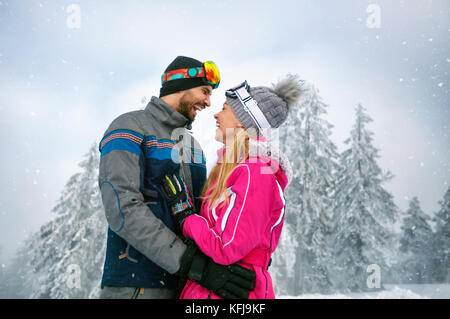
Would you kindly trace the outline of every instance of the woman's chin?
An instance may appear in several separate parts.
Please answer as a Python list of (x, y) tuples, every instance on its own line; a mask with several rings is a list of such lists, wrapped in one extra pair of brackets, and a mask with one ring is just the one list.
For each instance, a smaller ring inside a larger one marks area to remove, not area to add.
[(219, 129), (221, 128), (217, 128), (216, 130), (215, 139), (217, 141), (223, 143), (223, 135), (221, 130)]

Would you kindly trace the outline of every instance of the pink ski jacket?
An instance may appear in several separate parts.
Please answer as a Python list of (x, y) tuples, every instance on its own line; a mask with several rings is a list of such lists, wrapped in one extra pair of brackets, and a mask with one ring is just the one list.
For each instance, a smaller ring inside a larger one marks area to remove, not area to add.
[[(281, 152), (264, 139), (250, 140), (249, 158), (234, 169), (227, 181), (227, 190), (229, 197), (229, 203), (221, 208), (219, 204), (224, 200), (224, 196), (208, 210), (208, 202), (204, 200), (202, 204), (200, 214), (190, 216), (184, 221), (183, 231), (184, 235), (193, 239), (201, 250), (219, 264), (228, 265), (238, 262), (242, 266), (255, 270), (256, 276), (256, 287), (250, 294), (249, 299), (271, 299), (275, 298), (271, 277), (267, 269), (271, 255), (277, 247), (284, 221), (285, 207), (284, 191), (292, 175), (289, 161)], [(180, 298), (187, 299), (202, 299), (219, 297), (190, 279), (184, 288)], [(218, 163), (223, 153), (223, 148), (218, 153)]]

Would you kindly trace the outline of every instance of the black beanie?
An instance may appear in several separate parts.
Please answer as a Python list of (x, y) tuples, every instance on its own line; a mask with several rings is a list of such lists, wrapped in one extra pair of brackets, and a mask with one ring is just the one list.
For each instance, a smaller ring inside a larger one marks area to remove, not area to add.
[[(179, 79), (168, 81), (162, 84), (160, 91), (160, 98), (164, 96), (185, 90), (204, 85), (206, 84), (202, 78), (182, 78), (184, 79)], [(188, 57), (183, 56), (179, 56), (165, 69), (164, 73), (174, 70), (181, 69), (196, 67), (202, 67), (203, 63), (195, 59)]]

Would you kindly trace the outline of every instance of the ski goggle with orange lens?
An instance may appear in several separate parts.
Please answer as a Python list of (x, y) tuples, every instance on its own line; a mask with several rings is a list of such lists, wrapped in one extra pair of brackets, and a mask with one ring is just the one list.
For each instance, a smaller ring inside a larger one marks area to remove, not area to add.
[(169, 71), (163, 74), (161, 78), (161, 84), (172, 80), (183, 79), (195, 78), (199, 77), (203, 79), (206, 84), (211, 85), (215, 89), (219, 86), (220, 82), (220, 74), (218, 69), (214, 62), (208, 61), (203, 63), (203, 66), (199, 67), (188, 68)]

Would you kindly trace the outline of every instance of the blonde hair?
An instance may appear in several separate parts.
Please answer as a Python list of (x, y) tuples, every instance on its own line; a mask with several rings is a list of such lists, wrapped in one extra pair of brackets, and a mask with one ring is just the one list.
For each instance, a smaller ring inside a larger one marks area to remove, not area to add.
[[(225, 144), (226, 148), (221, 161), (214, 166), (203, 188), (201, 197), (205, 200), (209, 200), (208, 209), (210, 209), (213, 203), (214, 203), (225, 194), (225, 200), (222, 202), (221, 207), (229, 203), (229, 198), (226, 185), (229, 177), (238, 164), (243, 162), (248, 158), (249, 148), (249, 141), (250, 135), (244, 128), (240, 128), (237, 134), (234, 135), (232, 145)], [(215, 184), (211, 187), (214, 182)]]

